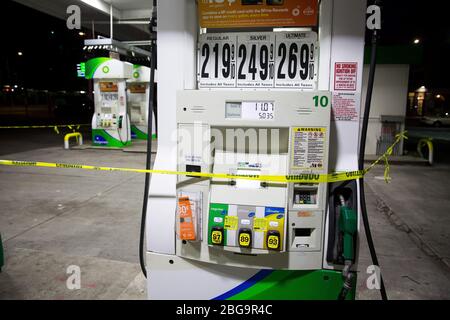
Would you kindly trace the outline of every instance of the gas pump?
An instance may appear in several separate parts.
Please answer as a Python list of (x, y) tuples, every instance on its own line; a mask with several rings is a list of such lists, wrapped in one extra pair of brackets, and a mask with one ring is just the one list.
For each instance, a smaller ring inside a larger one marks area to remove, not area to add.
[(86, 62), (86, 79), (93, 79), (94, 83), (94, 100), (95, 110), (92, 121), (92, 142), (94, 146), (111, 147), (125, 147), (131, 145), (130, 120), (127, 111), (126, 86), (126, 80), (132, 77), (133, 68), (132, 64), (109, 58), (93, 58)]
[[(150, 83), (150, 68), (143, 66), (134, 65), (133, 73), (133, 77), (127, 81), (127, 101), (129, 109), (131, 126), (131, 138), (144, 140), (148, 139), (147, 119), (149, 115)], [(156, 139), (156, 131), (155, 118), (153, 113), (152, 118), (152, 139)]]
[[(359, 246), (360, 213), (357, 181), (328, 184), (318, 178), (324, 174), (357, 170), (366, 2), (358, 0), (299, 0), (289, 4), (276, 1), (277, 10), (271, 11), (275, 2), (206, 2), (166, 0), (158, 2), (158, 104), (166, 106), (159, 113), (160, 126), (157, 153), (154, 169), (209, 173), (213, 178), (198, 178), (190, 175), (173, 177), (154, 174), (150, 183), (146, 221), (148, 294), (151, 299), (354, 299)], [(227, 6), (236, 13), (243, 4), (248, 12), (280, 12), (285, 9), (295, 17), (304, 15), (306, 20), (294, 22), (281, 29), (267, 21), (256, 24), (261, 31), (248, 31), (233, 20), (229, 27), (219, 26), (214, 17), (203, 17), (202, 6), (208, 7), (207, 13), (220, 12), (220, 19), (226, 16)], [(308, 183), (293, 183), (268, 179), (244, 180), (238, 176), (261, 177), (268, 175), (305, 178)], [(204, 21), (216, 27), (205, 27)]]

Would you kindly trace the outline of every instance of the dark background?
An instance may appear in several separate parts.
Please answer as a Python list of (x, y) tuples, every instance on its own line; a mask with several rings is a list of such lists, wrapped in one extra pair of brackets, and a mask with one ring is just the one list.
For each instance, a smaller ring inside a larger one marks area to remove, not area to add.
[[(79, 30), (68, 30), (64, 21), (50, 16), (9, 0), (3, 0), (0, 15), (0, 22), (3, 38), (2, 50), (0, 50), (0, 85), (17, 85), (28, 88), (54, 90), (84, 90), (87, 82), (83, 79), (76, 78), (76, 64), (84, 60), (83, 43), (84, 37), (78, 35)], [(423, 51), (422, 63), (412, 66), (411, 73), (411, 90), (424, 84), (429, 88), (450, 88), (450, 78), (447, 73), (450, 69), (450, 26), (446, 1), (429, 1), (385, 0), (382, 4), (382, 29), (379, 39), (380, 46), (412, 46), (414, 39), (418, 38), (422, 41), (418, 45)], [(16, 55), (19, 51), (23, 52), (23, 56)], [(367, 42), (370, 46), (370, 38), (368, 34)], [(83, 30), (87, 35), (89, 30)]]

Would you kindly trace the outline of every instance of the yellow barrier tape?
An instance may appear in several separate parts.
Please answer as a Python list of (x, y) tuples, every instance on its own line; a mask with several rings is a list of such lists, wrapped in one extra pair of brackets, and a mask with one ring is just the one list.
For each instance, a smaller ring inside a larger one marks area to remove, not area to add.
[(384, 178), (386, 183), (389, 183), (391, 179), (390, 174), (390, 165), (388, 161), (388, 159), (392, 154), (395, 147), (398, 144), (403, 140), (407, 140), (408, 139), (407, 135), (407, 131), (403, 131), (395, 136), (395, 140), (393, 144), (388, 148), (386, 152), (367, 168), (365, 170), (366, 174), (368, 172), (381, 162), (383, 159), (385, 165)]
[(113, 171), (124, 172), (145, 173), (171, 175), (178, 175), (203, 178), (226, 179), (235, 179), (271, 182), (280, 183), (330, 183), (334, 182), (355, 180), (360, 179), (379, 163), (384, 159), (386, 167), (385, 176), (389, 176), (389, 165), (387, 159), (392, 154), (393, 148), (407, 135), (403, 132), (397, 136), (393, 145), (388, 149), (386, 153), (365, 170), (326, 174), (304, 173), (296, 175), (241, 175), (194, 172), (188, 172), (164, 170), (153, 170), (126, 168), (94, 166), (90, 165), (41, 162), (6, 160), (0, 160), (0, 165), (13, 166), (48, 167), (49, 168), (67, 168), (101, 171)]
[(75, 132), (74, 127), (78, 128), (77, 129), (78, 131), (81, 126), (89, 126), (92, 124), (69, 124), (65, 125), (44, 125), (24, 126), (0, 126), (0, 129), (36, 129), (49, 128), (53, 128), (56, 133), (59, 134), (60, 132), (58, 128), (66, 128), (66, 127)]

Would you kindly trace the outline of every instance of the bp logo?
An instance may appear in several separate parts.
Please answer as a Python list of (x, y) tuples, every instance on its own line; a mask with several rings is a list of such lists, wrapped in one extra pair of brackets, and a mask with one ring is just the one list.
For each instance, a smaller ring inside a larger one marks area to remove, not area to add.
[(133, 74), (133, 76), (135, 79), (139, 77), (139, 72), (135, 71)]
[(103, 73), (108, 73), (110, 70), (111, 69), (107, 66), (104, 66), (102, 69)]
[(103, 145), (107, 145), (108, 143), (108, 141), (103, 137), (99, 135), (95, 135), (93, 144)]

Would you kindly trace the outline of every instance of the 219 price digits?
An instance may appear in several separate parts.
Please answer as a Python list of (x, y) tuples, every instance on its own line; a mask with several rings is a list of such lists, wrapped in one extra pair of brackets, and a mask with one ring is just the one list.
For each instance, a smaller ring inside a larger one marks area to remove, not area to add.
[(219, 77), (227, 79), (231, 76), (231, 80), (235, 78), (235, 66), (234, 62), (235, 50), (235, 44), (224, 43), (220, 51), (219, 43), (215, 43), (212, 47), (212, 57), (211, 54), (211, 49), (209, 43), (203, 43), (201, 50), (201, 54), (202, 58), (204, 58), (201, 69), (201, 78), (210, 78), (210, 75), (207, 69), (210, 57), (213, 59), (214, 74), (213, 77), (217, 79)]

